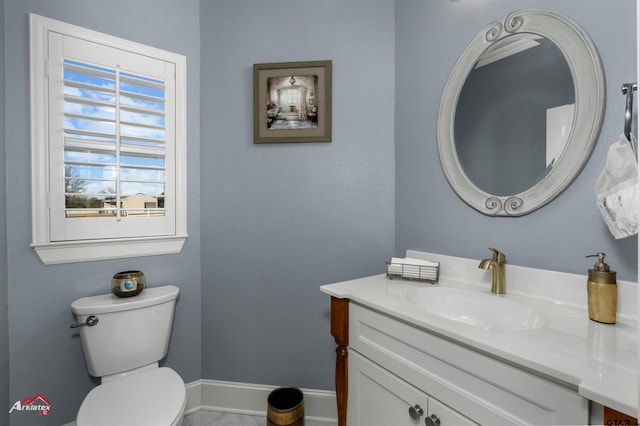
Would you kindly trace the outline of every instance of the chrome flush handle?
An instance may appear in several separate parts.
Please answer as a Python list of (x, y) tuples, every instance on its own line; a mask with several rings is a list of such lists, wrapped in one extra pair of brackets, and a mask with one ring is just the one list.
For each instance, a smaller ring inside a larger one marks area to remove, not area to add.
[(84, 323), (76, 323), (71, 325), (70, 328), (76, 328), (86, 326), (93, 326), (97, 324), (99, 320), (97, 316), (92, 315), (88, 317)]

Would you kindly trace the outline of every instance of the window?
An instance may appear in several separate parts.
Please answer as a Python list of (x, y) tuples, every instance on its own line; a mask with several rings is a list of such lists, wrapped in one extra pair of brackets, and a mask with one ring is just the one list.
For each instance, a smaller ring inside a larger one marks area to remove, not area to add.
[(287, 100), (288, 104), (295, 105), (298, 103), (298, 89), (287, 89)]
[(98, 67), (65, 59), (63, 65), (64, 79), (64, 156), (65, 218), (143, 215), (164, 215), (164, 209), (142, 210), (134, 203), (124, 208), (119, 200), (128, 199), (154, 198), (156, 202), (143, 201), (145, 205), (157, 206), (157, 200), (164, 198), (165, 186), (165, 146), (164, 81), (155, 80), (136, 75)]
[(45, 264), (179, 252), (186, 238), (186, 172), (185, 85), (186, 59), (182, 56), (31, 14), (32, 175), (33, 193), (33, 246)]

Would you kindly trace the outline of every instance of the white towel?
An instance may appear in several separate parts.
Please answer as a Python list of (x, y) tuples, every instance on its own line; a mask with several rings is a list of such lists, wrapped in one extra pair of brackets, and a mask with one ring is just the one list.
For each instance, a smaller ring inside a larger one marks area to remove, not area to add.
[[(619, 141), (613, 144), (609, 150), (605, 167), (595, 185), (597, 204), (604, 220), (613, 236), (617, 239), (624, 238), (638, 233), (638, 211), (639, 205), (637, 160), (629, 142), (623, 134)], [(632, 144), (636, 142), (632, 134)]]

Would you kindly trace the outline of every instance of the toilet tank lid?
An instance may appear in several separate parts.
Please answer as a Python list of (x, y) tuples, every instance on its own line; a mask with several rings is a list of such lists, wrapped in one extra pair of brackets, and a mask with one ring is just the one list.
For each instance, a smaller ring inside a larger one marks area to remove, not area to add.
[(77, 315), (83, 315), (107, 313), (138, 309), (171, 301), (177, 298), (179, 291), (178, 287), (171, 285), (146, 288), (139, 294), (133, 297), (121, 298), (113, 294), (106, 294), (81, 298), (74, 301), (71, 305), (73, 313)]

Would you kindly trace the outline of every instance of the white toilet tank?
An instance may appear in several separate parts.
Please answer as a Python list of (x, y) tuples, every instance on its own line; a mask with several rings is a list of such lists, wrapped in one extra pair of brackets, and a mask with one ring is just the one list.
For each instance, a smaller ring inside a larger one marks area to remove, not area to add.
[(96, 377), (101, 377), (124, 372), (157, 362), (166, 355), (170, 338), (175, 304), (179, 291), (177, 287), (169, 285), (165, 286), (147, 288), (137, 296), (126, 298), (120, 298), (112, 294), (80, 298), (72, 303), (71, 307), (79, 323), (85, 323), (90, 316), (95, 316), (98, 320), (94, 326), (85, 325), (79, 328), (86, 363), (89, 374)]

